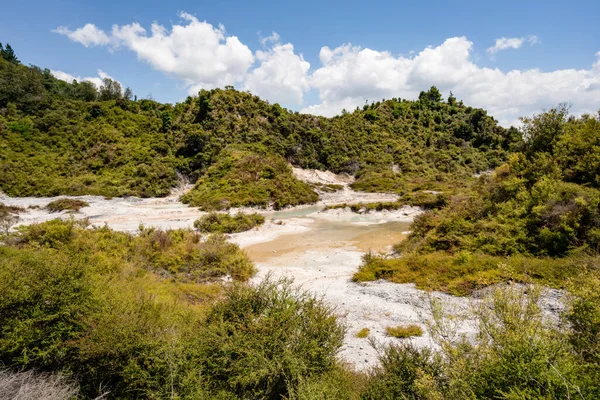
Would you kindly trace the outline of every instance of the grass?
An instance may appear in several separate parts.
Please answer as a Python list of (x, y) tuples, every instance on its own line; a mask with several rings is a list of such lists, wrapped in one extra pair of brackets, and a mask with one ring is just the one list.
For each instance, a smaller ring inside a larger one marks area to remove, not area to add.
[(600, 265), (598, 258), (582, 256), (577, 258), (561, 259), (531, 257), (519, 255), (507, 257), (474, 254), (464, 251), (454, 254), (443, 252), (437, 252), (429, 254), (411, 254), (396, 258), (382, 258), (367, 254), (363, 259), (363, 263), (353, 277), (354, 281), (360, 282), (384, 279), (398, 283), (415, 283), (418, 289), (440, 291), (459, 296), (466, 296), (481, 288), (505, 281), (534, 282), (561, 289), (569, 279), (577, 276), (582, 271), (599, 269)]
[(55, 200), (49, 203), (46, 207), (50, 212), (58, 212), (65, 211), (74, 212), (78, 212), (81, 208), (89, 206), (87, 202), (77, 199), (63, 198), (65, 199), (61, 199)]
[(415, 324), (410, 324), (408, 325), (401, 325), (394, 327), (386, 327), (386, 331), (387, 335), (397, 338), (406, 338), (411, 337), (422, 336), (424, 332), (421, 327)]
[(57, 374), (41, 373), (37, 373), (31, 370), (19, 372), (14, 372), (7, 370), (0, 370), (0, 398), (5, 399), (26, 399), (49, 400), (70, 400), (78, 397), (79, 391), (78, 385), (70, 381), (64, 376)]
[(212, 212), (203, 216), (194, 222), (194, 227), (199, 231), (205, 233), (234, 233), (243, 232), (264, 224), (265, 220), (264, 216), (257, 213), (249, 214), (238, 213), (237, 215), (233, 216), (227, 214)]
[(358, 338), (365, 338), (369, 336), (370, 332), (371, 331), (367, 328), (364, 328), (357, 332), (355, 336)]

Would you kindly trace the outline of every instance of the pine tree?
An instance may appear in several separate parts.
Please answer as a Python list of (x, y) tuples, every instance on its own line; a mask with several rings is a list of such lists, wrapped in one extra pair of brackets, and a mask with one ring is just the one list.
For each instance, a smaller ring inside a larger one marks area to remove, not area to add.
[(5, 60), (14, 64), (20, 64), (20, 62), (16, 56), (16, 55), (10, 44), (6, 43), (6, 48), (3, 48), (1, 42), (0, 44), (0, 54), (4, 60)]

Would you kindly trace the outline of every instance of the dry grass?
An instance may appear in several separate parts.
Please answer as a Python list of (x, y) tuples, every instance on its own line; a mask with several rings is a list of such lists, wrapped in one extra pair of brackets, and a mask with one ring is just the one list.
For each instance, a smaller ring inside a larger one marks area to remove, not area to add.
[(7, 400), (29, 400), (33, 399), (40, 400), (69, 400), (77, 397), (79, 393), (79, 389), (77, 385), (69, 381), (66, 377), (57, 374), (37, 373), (33, 371), (13, 372), (6, 370), (0, 370), (0, 399)]
[(422, 336), (424, 332), (421, 327), (415, 324), (409, 324), (411, 325), (391, 327), (386, 327), (386, 332), (388, 336), (399, 338), (405, 338), (418, 336)]

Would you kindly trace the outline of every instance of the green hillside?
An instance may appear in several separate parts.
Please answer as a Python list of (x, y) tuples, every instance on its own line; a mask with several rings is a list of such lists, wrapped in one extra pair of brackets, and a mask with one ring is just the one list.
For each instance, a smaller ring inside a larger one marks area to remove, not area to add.
[[(179, 174), (195, 180), (216, 169), (237, 149), (274, 158), (271, 162), (278, 164), (284, 160), (296, 166), (346, 172), (357, 176), (356, 189), (404, 193), (417, 189), (437, 188), (452, 180), (469, 178), (472, 174), (498, 166), (521, 141), (517, 129), (503, 129), (483, 110), (466, 106), (451, 96), (445, 102), (436, 88), (423, 92), (417, 101), (394, 99), (367, 104), (363, 108), (331, 118), (318, 117), (290, 111), (252, 95), (229, 88), (206, 91), (175, 105), (134, 99), (128, 89), (123, 93), (118, 83), (107, 79), (99, 90), (89, 83), (66, 83), (53, 77), (49, 71), (0, 60), (0, 188), (10, 196), (36, 196), (93, 194), (108, 196), (165, 196), (177, 182)], [(287, 176), (288, 184), (270, 189), (270, 201), (281, 206), (314, 201), (314, 195), (307, 195), (304, 190), (284, 195), (275, 191), (300, 186), (294, 177)], [(264, 190), (257, 188), (250, 191), (258, 195), (243, 204), (265, 204)]]

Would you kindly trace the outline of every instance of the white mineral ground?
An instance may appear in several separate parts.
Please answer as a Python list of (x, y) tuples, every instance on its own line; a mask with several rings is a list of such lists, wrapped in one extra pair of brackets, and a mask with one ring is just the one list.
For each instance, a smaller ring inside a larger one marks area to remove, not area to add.
[[(398, 197), (388, 194), (355, 192), (349, 186), (353, 178), (327, 172), (294, 168), (294, 173), (299, 179), (312, 183), (343, 185), (342, 189), (332, 193), (320, 192), (321, 200), (315, 205), (290, 208), (278, 211), (271, 210), (241, 209), (229, 211), (260, 212), (268, 219), (264, 225), (251, 231), (230, 235), (230, 240), (240, 245), (256, 264), (258, 271), (252, 282), (258, 282), (268, 274), (278, 277), (290, 277), (303, 288), (321, 297), (332, 306), (348, 329), (340, 357), (361, 371), (377, 364), (377, 352), (366, 339), (356, 338), (356, 333), (365, 327), (371, 331), (369, 337), (381, 344), (409, 341), (418, 346), (436, 347), (426, 329), (426, 323), (431, 317), (428, 295), (411, 284), (398, 284), (382, 281), (363, 283), (352, 282), (351, 278), (361, 263), (362, 256), (369, 251), (385, 253), (391, 251), (391, 246), (404, 238), (414, 217), (423, 211), (417, 207), (405, 207), (398, 210), (356, 214), (347, 209), (321, 210), (327, 205), (394, 201)], [(20, 214), (19, 224), (31, 224), (57, 218), (88, 218), (92, 226), (106, 225), (116, 230), (134, 232), (142, 225), (164, 229), (192, 228), (194, 220), (205, 213), (181, 203), (178, 198), (192, 186), (184, 185), (165, 198), (140, 199), (131, 197), (107, 199), (97, 196), (69, 197), (82, 199), (90, 205), (75, 213), (50, 213), (43, 208), (56, 198), (13, 198), (0, 195), (0, 203), (27, 208), (26, 212)], [(430, 293), (432, 297), (441, 299), (452, 315), (467, 315), (478, 298), (456, 297), (440, 293)], [(424, 336), (407, 339), (397, 339), (386, 336), (385, 327), (412, 324), (421, 325), (425, 332)], [(561, 291), (547, 289), (541, 306), (551, 315), (557, 315), (563, 307)], [(475, 320), (458, 318), (456, 328), (457, 334), (473, 335), (477, 331)]]

